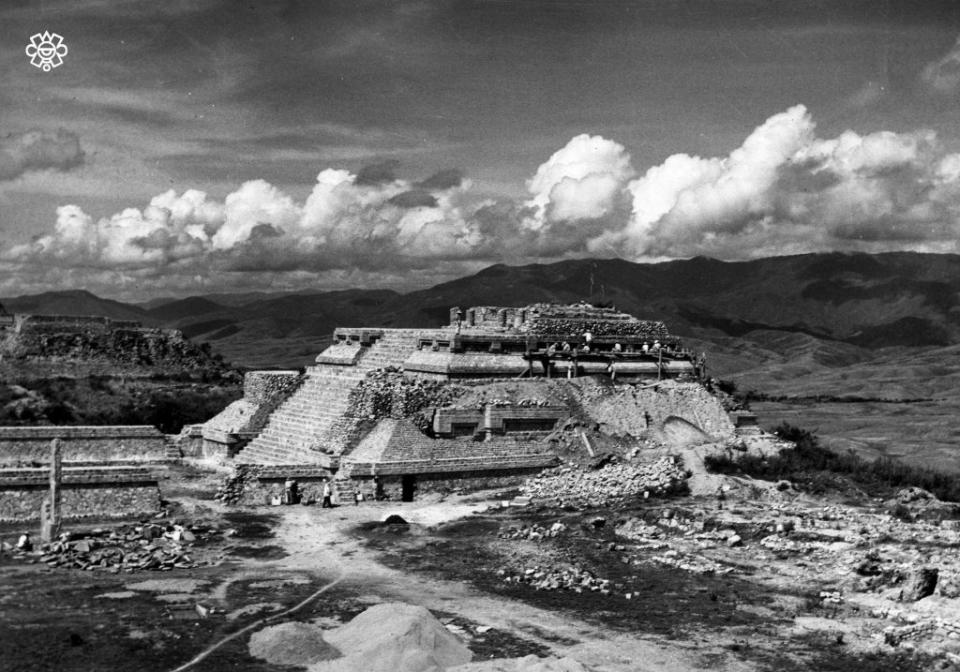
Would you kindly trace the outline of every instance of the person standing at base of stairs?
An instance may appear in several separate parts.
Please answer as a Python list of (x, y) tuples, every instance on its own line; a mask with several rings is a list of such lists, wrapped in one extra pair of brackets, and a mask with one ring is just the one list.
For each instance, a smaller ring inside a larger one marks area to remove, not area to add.
[(322, 493), (322, 508), (332, 508), (331, 497), (332, 493), (329, 481), (324, 481), (324, 485)]

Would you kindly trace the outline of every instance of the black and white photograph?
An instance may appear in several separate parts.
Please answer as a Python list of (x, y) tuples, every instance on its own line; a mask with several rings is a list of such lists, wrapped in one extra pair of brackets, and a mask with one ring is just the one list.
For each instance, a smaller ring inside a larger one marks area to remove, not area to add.
[(960, 672), (960, 0), (0, 0), (0, 669), (4, 672)]

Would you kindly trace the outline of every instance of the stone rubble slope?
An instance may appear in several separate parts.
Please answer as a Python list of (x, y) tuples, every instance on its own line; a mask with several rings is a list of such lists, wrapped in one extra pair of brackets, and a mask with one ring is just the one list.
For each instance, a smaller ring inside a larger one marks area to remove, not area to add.
[(592, 471), (572, 466), (559, 467), (527, 480), (521, 488), (523, 495), (539, 502), (560, 506), (601, 507), (652, 495), (664, 495), (682, 490), (688, 474), (674, 457), (667, 456), (648, 463), (609, 464)]

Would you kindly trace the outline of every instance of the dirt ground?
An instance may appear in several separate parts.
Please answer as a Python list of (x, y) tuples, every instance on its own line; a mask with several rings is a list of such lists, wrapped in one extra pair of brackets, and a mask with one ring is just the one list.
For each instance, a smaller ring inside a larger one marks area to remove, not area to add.
[[(218, 477), (180, 469), (164, 482), (165, 496), (176, 504), (169, 515), (184, 522), (202, 521), (219, 532), (196, 542), (190, 554), (202, 567), (159, 572), (112, 573), (55, 568), (0, 554), (0, 667), (4, 670), (133, 670), (147, 672), (178, 669), (199, 654), (208, 653), (193, 670), (291, 670), (250, 657), (246, 648), (250, 633), (267, 624), (295, 620), (333, 627), (380, 602), (399, 601), (427, 607), (471, 648), (476, 659), (552, 654), (572, 657), (597, 671), (766, 670), (901, 670), (952, 669), (949, 658), (932, 659), (916, 648), (893, 648), (862, 641), (851, 647), (852, 631), (817, 595), (826, 586), (806, 576), (768, 572), (748, 554), (724, 556), (735, 572), (701, 574), (646, 560), (656, 551), (627, 547), (613, 532), (616, 522), (632, 518), (658, 519), (664, 510), (713, 508), (714, 502), (693, 499), (655, 500), (619, 511), (585, 512), (499, 506), (503, 491), (441, 498), (434, 494), (414, 503), (370, 502), (327, 509), (311, 506), (232, 508), (211, 500)], [(505, 582), (499, 569), (522, 569), (532, 563), (576, 563), (621, 587), (613, 593), (534, 590), (530, 585)], [(560, 539), (530, 541), (501, 538), (504, 529), (562, 521), (569, 532)], [(388, 514), (400, 514), (410, 526), (380, 525)], [(18, 530), (0, 530), (1, 540), (12, 541)], [(593, 524), (599, 513), (607, 524)]]

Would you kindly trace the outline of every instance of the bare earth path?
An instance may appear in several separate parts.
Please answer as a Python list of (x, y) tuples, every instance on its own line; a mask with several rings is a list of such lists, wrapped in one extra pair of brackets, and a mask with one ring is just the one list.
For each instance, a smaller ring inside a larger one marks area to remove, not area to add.
[(464, 517), (486, 506), (482, 504), (446, 500), (411, 503), (366, 503), (360, 507), (345, 506), (330, 510), (313, 507), (283, 507), (273, 541), (290, 554), (280, 559), (261, 561), (245, 560), (246, 568), (214, 589), (213, 596), (224, 595), (229, 584), (247, 578), (299, 571), (318, 576), (317, 588), (335, 575), (343, 575), (345, 583), (366, 596), (376, 596), (385, 601), (400, 601), (458, 615), (478, 623), (538, 640), (559, 656), (570, 656), (598, 671), (625, 671), (675, 672), (698, 669), (726, 670), (732, 672), (757, 669), (731, 655), (715, 641), (677, 642), (651, 636), (616, 633), (577, 619), (495, 595), (483, 594), (464, 582), (439, 580), (391, 569), (378, 562), (362, 540), (349, 532), (359, 523), (381, 520), (390, 513), (398, 513), (414, 525), (428, 526)]

